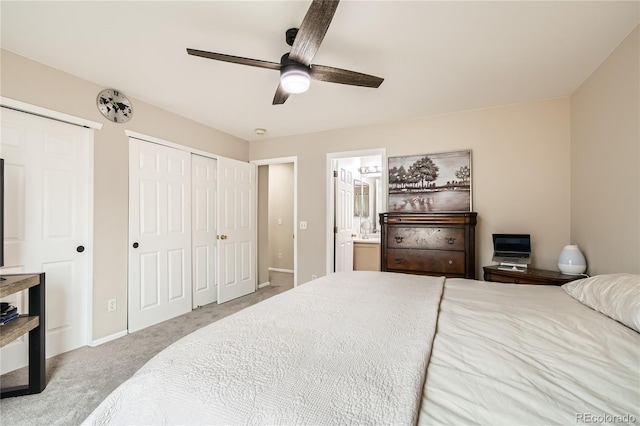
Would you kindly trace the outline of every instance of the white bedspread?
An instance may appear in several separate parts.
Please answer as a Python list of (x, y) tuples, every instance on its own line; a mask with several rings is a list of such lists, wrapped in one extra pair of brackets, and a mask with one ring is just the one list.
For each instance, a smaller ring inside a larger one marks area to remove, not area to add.
[(420, 412), (419, 424), (543, 425), (556, 424), (640, 424), (640, 334), (582, 304), (568, 295), (559, 287), (489, 283), (449, 278), (445, 286), (437, 333), (427, 374), (424, 397)]
[(369, 424), (414, 424), (417, 420), (425, 372), (431, 350), (444, 278), (373, 272), (354, 272), (331, 275), (304, 285), (255, 305), (195, 332), (169, 347), (147, 363), (139, 372), (113, 392), (86, 420), (86, 424)]

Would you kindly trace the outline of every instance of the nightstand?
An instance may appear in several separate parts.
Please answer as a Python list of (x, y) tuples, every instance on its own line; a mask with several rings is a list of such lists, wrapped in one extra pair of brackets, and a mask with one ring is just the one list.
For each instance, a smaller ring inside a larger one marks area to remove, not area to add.
[(523, 284), (556, 285), (561, 285), (574, 280), (585, 278), (585, 275), (567, 275), (559, 272), (539, 269), (529, 268), (524, 272), (499, 269), (499, 265), (483, 266), (485, 281), (506, 283)]

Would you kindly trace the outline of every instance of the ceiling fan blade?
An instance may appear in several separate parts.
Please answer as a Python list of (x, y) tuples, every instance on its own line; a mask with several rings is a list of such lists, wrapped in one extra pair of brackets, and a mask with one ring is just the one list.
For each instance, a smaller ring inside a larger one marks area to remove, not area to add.
[(287, 99), (288, 99), (289, 95), (290, 94), (283, 89), (281, 84), (279, 84), (277, 89), (273, 100), (272, 105), (284, 104)]
[(233, 63), (276, 70), (280, 70), (281, 65), (278, 63), (247, 58), (205, 51), (187, 48), (187, 53), (190, 55), (202, 57), (210, 59)]
[(347, 70), (331, 67), (319, 65), (312, 65), (310, 75), (312, 79), (335, 83), (365, 87), (378, 88), (384, 80), (383, 78)]
[(323, 39), (332, 20), (340, 0), (314, 0), (306, 14), (296, 36), (290, 53), (289, 58), (305, 65), (309, 66), (319, 47)]

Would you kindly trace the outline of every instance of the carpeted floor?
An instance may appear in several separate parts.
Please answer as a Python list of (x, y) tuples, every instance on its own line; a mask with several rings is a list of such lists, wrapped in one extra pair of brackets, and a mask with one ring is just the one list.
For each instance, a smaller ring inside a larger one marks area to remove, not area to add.
[[(262, 288), (254, 293), (220, 305), (213, 303), (171, 320), (153, 326), (96, 347), (84, 347), (47, 359), (47, 387), (41, 394), (10, 398), (0, 400), (0, 425), (62, 425), (67, 426), (80, 424), (110, 392), (131, 376), (154, 355), (180, 338), (200, 328), (256, 303), (293, 287), (293, 275), (279, 272), (270, 272), (270, 285)], [(23, 368), (0, 376), (0, 386), (5, 387), (27, 383), (27, 369)]]

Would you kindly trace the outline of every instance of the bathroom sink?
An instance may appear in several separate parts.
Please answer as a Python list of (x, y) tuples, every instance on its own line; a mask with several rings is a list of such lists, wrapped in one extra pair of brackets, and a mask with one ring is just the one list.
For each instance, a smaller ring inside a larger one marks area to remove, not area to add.
[(364, 237), (363, 236), (359, 236), (353, 239), (354, 242), (363, 243), (369, 243), (373, 244), (380, 243), (380, 234), (374, 234), (376, 235), (371, 235)]

